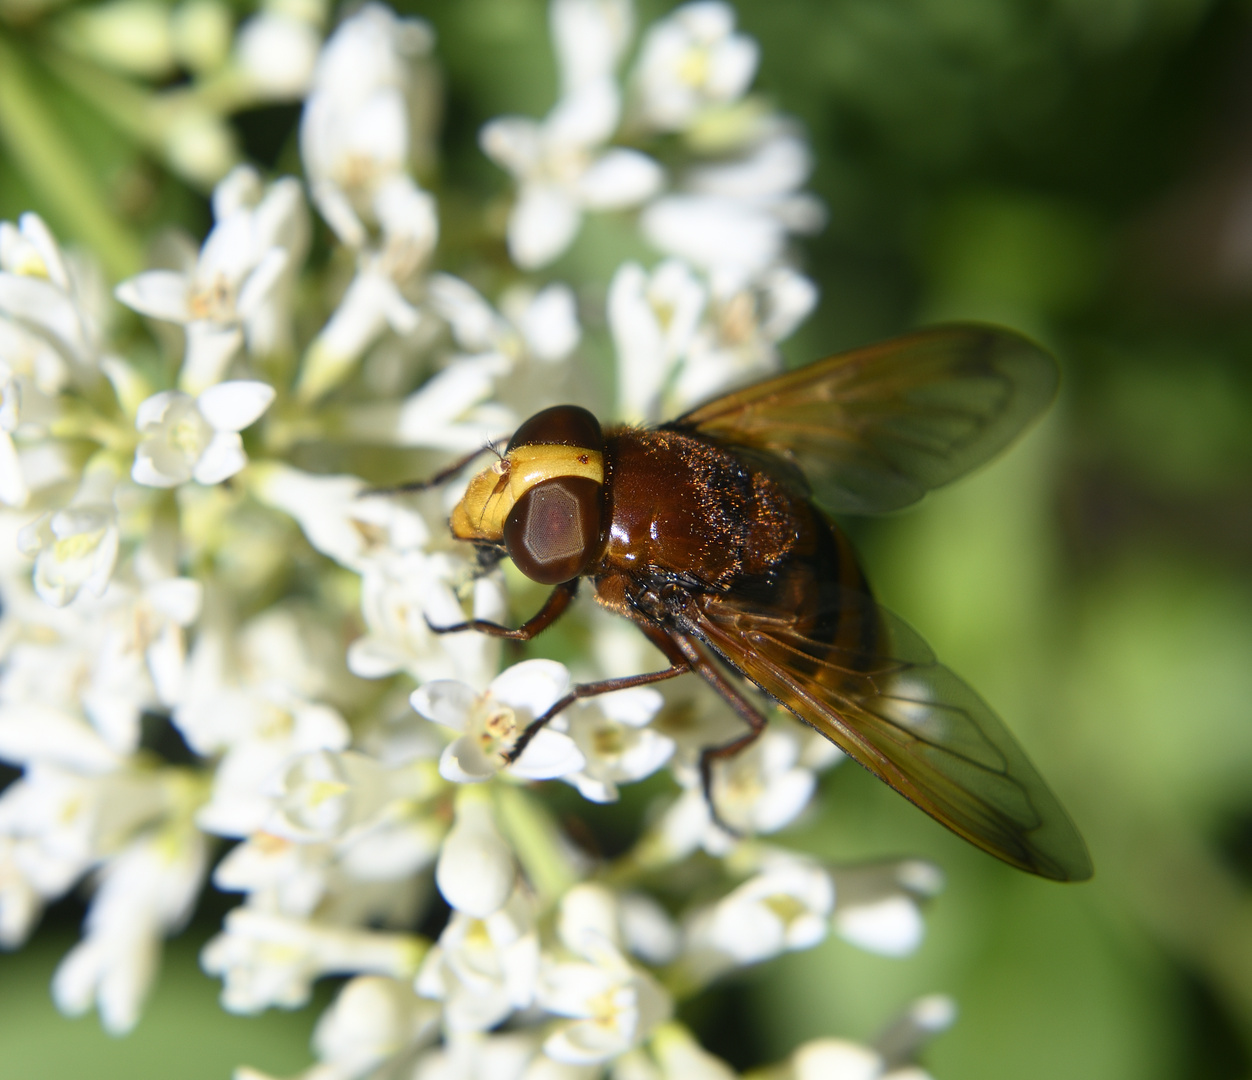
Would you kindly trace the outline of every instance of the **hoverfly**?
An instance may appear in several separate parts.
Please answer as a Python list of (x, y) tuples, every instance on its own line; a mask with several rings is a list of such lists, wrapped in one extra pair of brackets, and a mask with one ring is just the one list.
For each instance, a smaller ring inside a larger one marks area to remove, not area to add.
[(598, 603), (633, 621), (670, 661), (665, 670), (578, 686), (525, 729), (510, 754), (514, 760), (537, 731), (573, 700), (694, 672), (709, 682), (748, 725), (743, 736), (703, 751), (700, 769), (710, 806), (712, 764), (744, 749), (763, 732), (767, 718), (734, 676), (753, 684), (945, 826), (1010, 865), (1055, 880), (1085, 880), (1093, 869), (1081, 835), (1007, 728), (975, 691), (935, 659), (917, 633), (876, 604), (848, 540), (825, 512), (864, 514), (897, 510), (987, 461), (1020, 434), (1051, 402), (1059, 379), (1054, 359), (1014, 332), (975, 324), (931, 329), (826, 359), (723, 396), (656, 428), (602, 427), (589, 411), (570, 404), (540, 411), (517, 428), (500, 459), (473, 478), (450, 519), (453, 536), (477, 545), (487, 566), (507, 555), (531, 580), (554, 587), (540, 611), (516, 630), (480, 620), (440, 628), (528, 640), (555, 622), (588, 577)]

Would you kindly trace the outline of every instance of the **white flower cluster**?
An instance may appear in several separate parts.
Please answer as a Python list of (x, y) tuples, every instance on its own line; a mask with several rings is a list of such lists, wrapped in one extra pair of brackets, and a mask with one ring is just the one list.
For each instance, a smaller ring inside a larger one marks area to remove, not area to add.
[[(52, 14), (53, 36), (72, 55), (72, 82), (174, 172), (196, 184), (210, 184), (222, 178), (243, 155), (228, 118), (232, 113), (258, 106), (300, 100), (307, 92), (328, 12), (327, 0), (266, 0), (236, 26), (236, 10), (219, 0), (188, 0), (175, 4), (118, 2), (79, 7)], [(60, 7), (59, 3), (28, 5), (27, 17)], [(89, 64), (73, 63), (81, 57)]]
[[(911, 951), (921, 938), (920, 904), (940, 886), (936, 868), (914, 861), (840, 869), (759, 839), (796, 821), (839, 751), (782, 715), (750, 749), (716, 768), (712, 792), (730, 833), (715, 821), (697, 780), (699, 751), (734, 732), (735, 718), (691, 679), (578, 701), (509, 761), (518, 733), (582, 680), (646, 670), (645, 642), (629, 627), (579, 608), (586, 655), (501, 665), (500, 642), (472, 632), (438, 635), (431, 626), (506, 616), (505, 580), (448, 539), (442, 494), (393, 495), (370, 487), (381, 479), (309, 464), (378, 460), (371, 447), (472, 451), (576, 385), (583, 307), (598, 283), (537, 276), (573, 243), (587, 214), (622, 212), (659, 254), (656, 266), (624, 263), (598, 284), (618, 362), (619, 415), (652, 420), (778, 364), (776, 346), (814, 306), (816, 288), (789, 261), (788, 235), (820, 224), (820, 209), (802, 189), (811, 163), (799, 131), (750, 95), (758, 51), (718, 0), (688, 3), (645, 31), (627, 75), (619, 70), (635, 46), (629, 0), (552, 0), (551, 15), (562, 97), (543, 121), (507, 116), (485, 126), (481, 147), (517, 181), (503, 247), (513, 261), (494, 305), (464, 279), (432, 268), (468, 257), (440, 247), (437, 196), (419, 185), (414, 168), (433, 153), (432, 29), (373, 3), (358, 9), (320, 45), (283, 5), (248, 20), (232, 47), (240, 65), (277, 94), (306, 95), (299, 139), (306, 175), (265, 182), (254, 168), (239, 166), (215, 187), (213, 227), (202, 246), (172, 244), (167, 261), (118, 285), (114, 296), (152, 331), (111, 352), (105, 330), (118, 316), (89, 267), (67, 257), (37, 215), (0, 228), (0, 758), (22, 773), (0, 796), (0, 943), (15, 947), (33, 931), (44, 905), (84, 883), (92, 892), (83, 938), (57, 970), (53, 993), (67, 1013), (95, 1009), (112, 1032), (135, 1024), (166, 938), (188, 920), (217, 851), (211, 884), (244, 897), (201, 957), (234, 1012), (303, 1006), (321, 975), (349, 977), (318, 1026), (310, 1080), (513, 1078), (732, 1077), (673, 1017), (676, 1002), (732, 970), (839, 935), (890, 956)], [(926, 999), (875, 1048), (828, 1040), (807, 1045), (769, 1074), (784, 1078), (922, 1077), (911, 1061), (922, 1035), (951, 1021), (947, 1000)], [(562, 828), (545, 802), (555, 780), (597, 804), (664, 769), (674, 778), (643, 833), (623, 855), (606, 859)], [(304, 287), (311, 233), (306, 191), (336, 247), (321, 289)], [(435, 940), (419, 936), (441, 899), (450, 914)]]

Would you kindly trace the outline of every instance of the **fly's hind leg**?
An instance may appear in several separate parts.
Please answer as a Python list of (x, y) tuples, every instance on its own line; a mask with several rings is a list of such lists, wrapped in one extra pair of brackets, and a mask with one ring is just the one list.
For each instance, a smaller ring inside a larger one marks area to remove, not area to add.
[(690, 639), (675, 634), (673, 640), (675, 645), (687, 659), (691, 669), (706, 680), (748, 726), (749, 730), (734, 740), (718, 746), (704, 748), (701, 754), (699, 766), (702, 788), (713, 820), (719, 827), (735, 836), (741, 835), (741, 831), (729, 825), (718, 812), (712, 789), (713, 766), (716, 761), (727, 760), (742, 752), (759, 738), (767, 726), (768, 720), (761, 712), (708, 658)]

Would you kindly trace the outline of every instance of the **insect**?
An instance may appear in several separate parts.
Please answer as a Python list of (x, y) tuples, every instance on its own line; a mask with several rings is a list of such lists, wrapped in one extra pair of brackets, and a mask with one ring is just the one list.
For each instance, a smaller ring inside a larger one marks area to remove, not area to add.
[(876, 603), (849, 542), (826, 512), (862, 514), (897, 510), (987, 461), (1021, 433), (1053, 400), (1058, 379), (1055, 361), (1034, 343), (1008, 330), (965, 323), (931, 329), (826, 359), (721, 397), (656, 428), (608, 427), (582, 407), (568, 405), (542, 410), (519, 426), (499, 460), (473, 478), (450, 520), (453, 536), (477, 545), (487, 565), (509, 556), (525, 576), (554, 588), (538, 613), (514, 630), (481, 619), (438, 629), (529, 640), (563, 614), (586, 577), (599, 604), (635, 622), (670, 662), (665, 670), (578, 686), (525, 729), (510, 754), (515, 760), (539, 729), (573, 700), (695, 672), (714, 687), (747, 725), (741, 738), (703, 750), (700, 767), (710, 806), (712, 766), (749, 746), (767, 723), (744, 680), (789, 710), (935, 819), (990, 854), (1031, 873), (1058, 880), (1083, 880), (1093, 873), (1088, 853), (1074, 825), (1005, 725), (969, 686), (940, 663), (916, 633)]

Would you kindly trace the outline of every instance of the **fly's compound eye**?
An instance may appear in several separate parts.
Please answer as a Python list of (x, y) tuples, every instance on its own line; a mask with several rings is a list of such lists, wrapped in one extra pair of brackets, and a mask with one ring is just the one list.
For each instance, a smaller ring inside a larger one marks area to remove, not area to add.
[(601, 484), (582, 476), (559, 476), (535, 484), (520, 497), (508, 515), (503, 528), (503, 538), (509, 555), (522, 573), (538, 583), (556, 585), (578, 577), (589, 565), (598, 550), (601, 521)]

